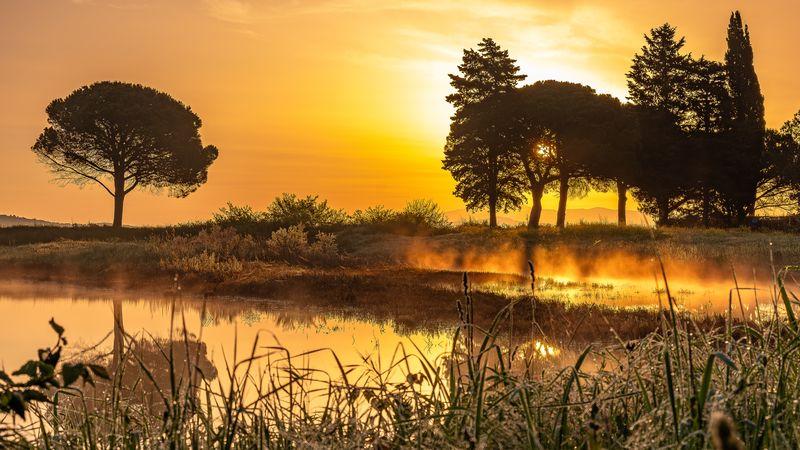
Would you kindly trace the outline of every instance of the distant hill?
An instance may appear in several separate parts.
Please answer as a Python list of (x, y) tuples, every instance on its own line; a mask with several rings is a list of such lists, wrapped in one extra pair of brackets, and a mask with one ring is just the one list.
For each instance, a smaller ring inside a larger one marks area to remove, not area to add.
[[(608, 208), (596, 207), (594, 208), (582, 208), (568, 209), (566, 215), (567, 223), (617, 223), (617, 210)], [(488, 212), (471, 213), (464, 210), (452, 210), (445, 212), (445, 216), (455, 225), (471, 219), (477, 221), (488, 221)], [(521, 211), (505, 215), (499, 214), (497, 218), (499, 225), (514, 226), (527, 223), (529, 208)], [(627, 210), (627, 223), (633, 225), (646, 225), (645, 216), (638, 211)], [(557, 211), (552, 209), (543, 209), (541, 219), (541, 224), (555, 224)]]
[(11, 215), (0, 214), (0, 228), (16, 226), (69, 226), (69, 224), (59, 223), (36, 219), (32, 219)]

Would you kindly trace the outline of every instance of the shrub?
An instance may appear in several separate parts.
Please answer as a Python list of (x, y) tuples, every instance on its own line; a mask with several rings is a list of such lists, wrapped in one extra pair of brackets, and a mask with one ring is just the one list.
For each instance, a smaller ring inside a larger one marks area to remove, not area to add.
[(442, 211), (438, 204), (432, 200), (426, 199), (417, 199), (408, 202), (403, 210), (398, 215), (398, 220), (417, 226), (425, 226), (436, 229), (450, 228), (451, 224)]
[(243, 268), (243, 264), (236, 257), (222, 258), (213, 253), (204, 252), (198, 255), (194, 255), (171, 259), (161, 261), (161, 267), (167, 270), (185, 274), (192, 273), (207, 275), (216, 280), (224, 280), (235, 274), (240, 273)]
[(266, 243), (266, 248), (268, 255), (272, 258), (289, 262), (306, 262), (305, 256), (308, 252), (308, 236), (302, 225), (296, 225), (286, 228), (281, 228), (274, 232)]
[(327, 200), (319, 200), (318, 196), (308, 196), (304, 198), (300, 198), (294, 194), (283, 193), (281, 197), (276, 197), (267, 208), (265, 215), (266, 220), (280, 227), (288, 227), (302, 224), (306, 227), (314, 229), (341, 225), (347, 222), (347, 214), (342, 210), (334, 209), (327, 205)]
[(330, 265), (340, 262), (341, 258), (335, 236), (330, 233), (321, 233), (316, 234), (316, 241), (311, 244), (310, 247), (309, 259), (317, 264)]
[(219, 209), (219, 211), (213, 214), (213, 222), (218, 225), (224, 227), (232, 226), (237, 227), (247, 226), (264, 222), (265, 218), (264, 213), (257, 212), (249, 206), (238, 206), (228, 202), (226, 206)]
[(319, 265), (328, 265), (340, 261), (340, 256), (334, 235), (327, 233), (317, 233), (314, 242), (310, 242), (308, 234), (302, 225), (296, 225), (286, 228), (282, 228), (274, 232), (266, 244), (267, 253), (270, 258), (291, 263), (295, 263)]
[(368, 207), (364, 210), (357, 210), (352, 213), (350, 220), (352, 224), (359, 225), (374, 225), (390, 223), (397, 219), (398, 212), (387, 208), (382, 205)]
[(175, 236), (163, 238), (153, 238), (150, 242), (150, 248), (160, 259), (160, 265), (162, 269), (184, 273), (194, 273), (208, 275), (217, 278), (222, 278), (241, 271), (242, 267), (241, 261), (256, 259), (261, 255), (260, 247), (250, 235), (241, 235), (232, 228), (222, 228), (217, 224), (208, 229), (200, 231), (196, 236)]

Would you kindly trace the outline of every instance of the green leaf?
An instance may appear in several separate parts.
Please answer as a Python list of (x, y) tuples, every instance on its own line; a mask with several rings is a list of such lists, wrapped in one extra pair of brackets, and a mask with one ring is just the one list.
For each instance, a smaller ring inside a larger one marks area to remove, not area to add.
[(86, 370), (82, 363), (74, 364), (65, 363), (62, 367), (62, 375), (64, 386), (68, 386), (72, 384), (80, 378)]
[(51, 318), (49, 322), (50, 325), (53, 330), (60, 336), (64, 333), (65, 329), (54, 321), (54, 318)]
[(731, 359), (728, 355), (722, 352), (714, 352), (713, 355), (715, 356), (721, 361), (732, 369), (734, 370), (738, 370), (737, 366), (736, 365)]
[(106, 380), (110, 380), (110, 376), (107, 371), (105, 367), (95, 364), (88, 364), (88, 366), (92, 373), (94, 373), (96, 376)]
[(24, 400), (20, 394), (13, 391), (8, 398), (7, 407), (8, 405), (9, 409), (23, 419), (25, 419), (26, 405)]
[(784, 285), (783, 279), (779, 276), (777, 279), (780, 295), (783, 300), (788, 320), (793, 330), (796, 332), (799, 331), (798, 322), (794, 313), (793, 307), (791, 303)]
[(44, 393), (36, 390), (28, 389), (23, 392), (23, 396), (24, 400), (29, 401), (35, 401), (51, 403), (49, 399)]
[(37, 367), (39, 363), (38, 361), (29, 360), (25, 363), (17, 370), (11, 374), (17, 376), (25, 375), (31, 378), (36, 377), (37, 373)]
[(43, 362), (54, 367), (57, 365), (61, 355), (61, 348), (59, 347), (56, 351), (48, 354), (48, 355), (43, 358)]

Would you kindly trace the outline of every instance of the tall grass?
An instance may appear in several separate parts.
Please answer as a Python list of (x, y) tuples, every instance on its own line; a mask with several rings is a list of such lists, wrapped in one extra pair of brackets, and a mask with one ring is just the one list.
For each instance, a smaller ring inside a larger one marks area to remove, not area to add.
[[(660, 328), (642, 339), (602, 346), (590, 345), (567, 367), (553, 366), (536, 353), (533, 341), (511, 347), (502, 336), (513, 313), (515, 322), (530, 316), (530, 327), (536, 327), (535, 297), (511, 302), (485, 327), (474, 321), (474, 304), (465, 275), (463, 299), (456, 306), (461, 323), (454, 333), (451, 351), (432, 361), (419, 349), (399, 346), (392, 361), (365, 360), (361, 366), (343, 366), (330, 348), (292, 355), (284, 348), (265, 345), (258, 339), (245, 349), (236, 348), (225, 358), (224, 369), (214, 377), (203, 362), (202, 328), (193, 337), (175, 313), (175, 334), (166, 342), (121, 334), (122, 343), (109, 364), (112, 381), (97, 383), (97, 387), (50, 389), (47, 394), (52, 403), (41, 403), (33, 410), (37, 420), (18, 426), (5, 444), (49, 448), (296, 448), (428, 448), (793, 448), (800, 439), (800, 337), (795, 309), (799, 300), (786, 289), (784, 281), (795, 266), (776, 271), (771, 316), (753, 323), (737, 320), (733, 290), (724, 326), (709, 330), (699, 326), (690, 316), (675, 314), (667, 278), (663, 277), (666, 298)], [(302, 362), (312, 358), (333, 358), (339, 370), (335, 373), (323, 373)]]

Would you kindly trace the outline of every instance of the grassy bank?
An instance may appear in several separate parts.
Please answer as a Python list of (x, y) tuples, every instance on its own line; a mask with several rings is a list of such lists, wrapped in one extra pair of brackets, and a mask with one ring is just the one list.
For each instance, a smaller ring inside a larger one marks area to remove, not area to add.
[[(490, 255), (506, 249), (547, 248), (600, 252), (623, 249), (628, 253), (652, 256), (657, 251), (664, 259), (768, 262), (771, 248), (778, 264), (800, 260), (800, 235), (773, 231), (757, 232), (741, 229), (664, 228), (654, 229), (634, 226), (622, 227), (605, 224), (570, 225), (562, 230), (547, 225), (533, 231), (522, 227), (491, 230), (484, 226), (470, 225), (438, 229), (422, 226), (416, 229), (388, 229), (384, 226), (342, 225), (317, 228), (305, 227), (310, 242), (320, 232), (334, 237), (340, 253), (353, 257), (351, 262), (373, 265), (377, 263), (407, 264), (409, 250), (417, 247), (458, 253), (483, 252)], [(258, 244), (266, 241), (281, 227), (273, 223), (244, 225), (207, 223), (161, 228), (124, 228), (120, 230), (99, 226), (61, 227), (22, 227), (0, 228), (0, 258), (9, 264), (42, 263), (43, 255), (52, 256), (66, 264), (79, 264), (83, 258), (70, 259), (78, 246), (84, 252), (81, 256), (97, 262), (119, 249), (120, 255), (132, 250), (138, 256), (153, 241), (191, 237), (217, 227), (224, 230), (235, 230), (237, 236), (253, 238)], [(251, 253), (241, 259), (269, 259), (266, 255)], [(132, 258), (119, 258), (125, 264), (135, 263)]]

